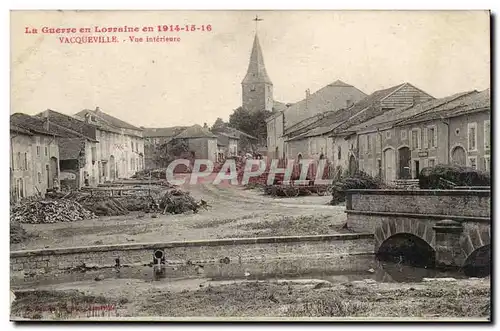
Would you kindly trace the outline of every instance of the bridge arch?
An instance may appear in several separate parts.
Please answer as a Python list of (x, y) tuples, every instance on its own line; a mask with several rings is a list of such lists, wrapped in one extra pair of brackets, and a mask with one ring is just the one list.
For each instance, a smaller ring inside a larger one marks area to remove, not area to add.
[(465, 228), (463, 234), (460, 239), (460, 245), (464, 259), (462, 267), (466, 275), (479, 277), (483, 277), (489, 275), (491, 270), (491, 232), (489, 224), (469, 224), (465, 224)]
[(425, 267), (425, 266), (434, 266), (436, 257), (435, 244), (435, 235), (431, 224), (419, 220), (401, 219), (396, 218), (383, 221), (380, 226), (375, 229), (375, 253), (379, 259)]

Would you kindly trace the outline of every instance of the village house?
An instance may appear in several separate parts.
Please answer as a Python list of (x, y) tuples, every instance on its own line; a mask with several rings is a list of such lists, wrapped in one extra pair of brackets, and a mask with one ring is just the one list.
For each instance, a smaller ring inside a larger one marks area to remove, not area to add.
[[(395, 126), (395, 135), (396, 139), (407, 138), (396, 142), (394, 148), (397, 152), (396, 167), (399, 171), (399, 178), (417, 178), (422, 168), (439, 164), (456, 164), (470, 167), (484, 171), (491, 171), (491, 138), (490, 125), (491, 113), (490, 88), (483, 91), (467, 93), (438, 107), (433, 108), (418, 115), (399, 122)], [(405, 172), (402, 168), (411, 169)]]
[[(409, 140), (411, 137), (406, 129), (400, 131), (396, 124), (409, 118), (413, 118), (422, 113), (433, 110), (440, 109), (461, 98), (473, 92), (466, 92), (450, 96), (445, 98), (435, 99), (406, 107), (393, 109), (384, 113), (365, 122), (350, 127), (348, 131), (357, 133), (351, 137), (357, 137), (359, 146), (358, 159), (359, 169), (373, 176), (378, 176), (387, 182), (391, 182), (397, 179), (412, 178), (410, 162)], [(431, 134), (432, 146), (437, 139), (437, 132), (433, 129), (428, 131)], [(423, 129), (420, 133), (423, 138), (427, 139), (427, 131)], [(434, 156), (435, 151), (432, 147), (429, 152), (429, 156)], [(403, 159), (396, 161), (396, 154)]]
[(47, 110), (30, 118), (42, 121), (49, 132), (60, 134), (59, 145), (59, 152), (60, 156), (59, 165), (61, 173), (60, 176), (61, 187), (66, 187), (75, 189), (84, 186), (96, 186), (98, 183), (97, 150), (98, 141), (96, 138), (96, 126), (88, 124), (74, 117), (57, 112), (53, 110)]
[(85, 109), (75, 114), (75, 117), (83, 121), (96, 127), (96, 138), (99, 142), (96, 153), (97, 153), (98, 182), (101, 183), (119, 178), (129, 178), (134, 175), (137, 171), (143, 170), (145, 166), (144, 150), (145, 146), (143, 135), (143, 130), (108, 114), (104, 112), (98, 107), (94, 110)]
[(217, 145), (218, 149), (217, 156), (217, 162), (223, 162), (226, 158), (235, 157), (238, 155), (238, 142), (240, 138), (234, 135), (229, 134), (224, 132), (220, 132), (215, 134), (217, 137)]
[(160, 146), (169, 142), (177, 135), (183, 131), (188, 127), (184, 126), (174, 126), (176, 127), (154, 128), (150, 128), (140, 127), (143, 131), (144, 143), (145, 165), (145, 169), (151, 169), (158, 168), (160, 165), (156, 162), (155, 158), (155, 154), (159, 146)]
[(36, 195), (44, 196), (47, 190), (53, 188), (59, 176), (59, 152), (58, 143), (59, 135), (49, 132), (45, 129), (42, 121), (27, 121), (24, 114), (15, 114), (11, 117), (10, 132), (10, 142), (11, 148), (10, 163), (11, 197), (12, 201), (17, 201), (24, 198)]
[[(333, 155), (333, 166), (341, 173), (347, 170), (351, 173), (355, 172), (359, 167), (358, 163), (359, 155), (358, 136), (350, 128), (365, 122), (393, 109), (399, 109), (434, 99), (432, 96), (409, 83), (404, 83), (385, 89), (376, 91), (350, 108), (349, 110), (352, 115), (346, 120), (335, 124), (329, 127), (329, 135), (332, 139)], [(367, 144), (375, 144), (370, 140)]]
[(307, 89), (305, 99), (298, 102), (287, 107), (281, 111), (277, 112), (266, 119), (268, 139), (268, 153), (277, 158), (289, 158), (293, 155), (304, 154), (309, 154), (307, 149), (301, 149), (292, 147), (293, 151), (288, 149), (287, 142), (290, 138), (297, 136), (298, 132), (303, 133), (308, 126), (316, 124), (318, 119), (323, 118), (323, 113), (330, 112), (334, 112), (340, 109), (348, 108), (366, 96), (362, 91), (353, 86), (338, 80), (311, 94)]
[(197, 124), (187, 128), (179, 134), (172, 139), (179, 139), (185, 142), (188, 147), (189, 153), (192, 158), (197, 159), (206, 159), (212, 161), (216, 161), (218, 153), (217, 142), (217, 136), (215, 135), (207, 129)]

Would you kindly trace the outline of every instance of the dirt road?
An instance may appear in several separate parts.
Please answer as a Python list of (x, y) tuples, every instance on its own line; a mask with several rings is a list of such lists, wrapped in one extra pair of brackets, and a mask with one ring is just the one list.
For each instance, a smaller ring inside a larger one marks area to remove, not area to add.
[(101, 217), (97, 219), (67, 223), (43, 224), (27, 224), (23, 225), (31, 235), (30, 239), (23, 243), (10, 245), (12, 250), (84, 246), (98, 244), (119, 244), (137, 242), (148, 242), (171, 241), (279, 235), (320, 234), (339, 232), (346, 219), (343, 206), (327, 206), (330, 197), (314, 195), (294, 198), (274, 198), (264, 195), (258, 190), (245, 190), (242, 186), (216, 185), (208, 183), (201, 183), (194, 186), (186, 186), (182, 188), (188, 190), (195, 198), (205, 200), (211, 207), (196, 214), (170, 215), (160, 215), (153, 219), (151, 214), (133, 213), (125, 216), (109, 217)]

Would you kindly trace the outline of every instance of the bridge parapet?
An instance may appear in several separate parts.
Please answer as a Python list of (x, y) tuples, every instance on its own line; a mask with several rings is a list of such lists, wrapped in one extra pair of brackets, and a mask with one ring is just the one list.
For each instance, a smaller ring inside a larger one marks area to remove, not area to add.
[(441, 265), (460, 266), (477, 250), (490, 245), (491, 199), (491, 194), (489, 190), (350, 190), (347, 194), (346, 209), (348, 227), (357, 232), (373, 232), (375, 239), (375, 254), (384, 242), (395, 235), (408, 234), (424, 240), (436, 253), (436, 263)]

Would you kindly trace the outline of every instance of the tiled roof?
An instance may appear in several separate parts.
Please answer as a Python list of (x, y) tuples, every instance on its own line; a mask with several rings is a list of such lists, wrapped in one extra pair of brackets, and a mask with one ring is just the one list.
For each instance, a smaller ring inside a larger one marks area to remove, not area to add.
[(429, 121), (444, 118), (449, 118), (465, 114), (479, 110), (487, 109), (491, 109), (490, 90), (489, 88), (483, 91), (474, 93), (474, 92), (468, 94), (444, 104), (439, 107), (433, 108), (418, 115), (396, 123), (399, 125), (403, 125), (425, 121)]
[(61, 138), (58, 143), (59, 147), (59, 154), (60, 160), (70, 160), (79, 159), (80, 153), (84, 150), (85, 146), (85, 138)]
[(475, 91), (464, 92), (443, 98), (431, 100), (411, 106), (403, 108), (399, 108), (387, 111), (381, 115), (349, 128), (350, 131), (358, 131), (381, 128), (395, 122), (410, 118), (419, 114), (441, 106), (454, 100), (457, 100), (472, 93), (478, 93)]
[(23, 134), (32, 136), (33, 134), (30, 130), (21, 128), (21, 127), (11, 124), (10, 125), (10, 131), (15, 132), (21, 134)]
[(187, 128), (189, 128), (185, 126), (174, 126), (176, 127), (155, 128), (143, 128), (143, 136), (146, 137), (173, 137), (177, 135)]
[(349, 108), (345, 109), (342, 109), (335, 112), (331, 112), (316, 122), (307, 127), (300, 131), (301, 133), (288, 139), (290, 141), (303, 139), (309, 137), (319, 136), (327, 133), (331, 131), (335, 126), (349, 118), (352, 114)]
[(67, 132), (72, 132), (74, 137), (80, 135), (91, 140), (96, 140), (96, 126), (85, 122), (72, 116), (66, 115), (50, 109), (35, 115), (44, 121), (49, 121), (51, 131), (56, 130), (67, 129)]
[[(366, 97), (366, 94), (353, 86), (338, 80), (330, 84), (311, 94), (306, 98), (292, 105), (284, 110), (285, 117), (285, 121), (287, 121), (287, 113), (289, 118), (296, 119), (300, 121), (310, 117), (310, 111), (314, 112), (315, 114), (330, 111), (336, 111), (336, 110), (348, 107), (347, 101), (350, 100), (353, 104)], [(287, 134), (290, 128), (298, 122), (293, 123), (286, 123), (285, 134)]]
[(225, 129), (225, 133), (227, 133), (236, 137), (240, 138), (243, 136), (249, 139), (253, 140), (257, 140), (258, 138), (235, 128), (230, 127), (226, 127)]
[(404, 86), (409, 83), (403, 83), (389, 88), (376, 91), (354, 105), (350, 110), (352, 116), (343, 122), (336, 126), (332, 128), (332, 131), (337, 134), (342, 132), (346, 130), (351, 131), (349, 128), (362, 123), (375, 117), (380, 115), (386, 111), (388, 111), (378, 106), (379, 102), (386, 98)]
[(176, 138), (180, 138), (184, 139), (189, 138), (216, 138), (216, 136), (208, 130), (197, 124), (187, 128), (175, 137)]
[(286, 103), (283, 103), (275, 100), (273, 103), (273, 112), (279, 112), (284, 110), (288, 108), (292, 104), (288, 104), (288, 107)]
[[(39, 118), (31, 116), (26, 114), (20, 113), (15, 113), (10, 116), (10, 121), (11, 125), (22, 128), (22, 129), (30, 131), (34, 133), (53, 136), (54, 135), (61, 135), (61, 130), (47, 130), (45, 121)], [(62, 130), (62, 135), (66, 136), (70, 134)]]
[(90, 113), (90, 114), (98, 117), (108, 123), (108, 124), (117, 128), (120, 128), (133, 130), (142, 131), (142, 129), (134, 126), (126, 122), (108, 114), (104, 112), (99, 109), (93, 110), (85, 109), (74, 115), (76, 115), (80, 117), (85, 117), (85, 114)]

